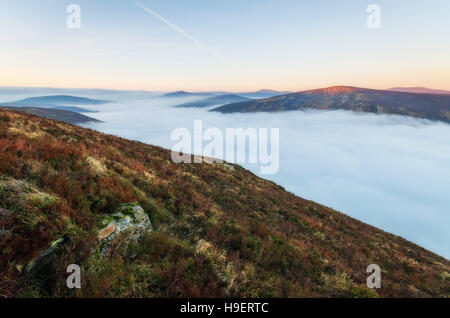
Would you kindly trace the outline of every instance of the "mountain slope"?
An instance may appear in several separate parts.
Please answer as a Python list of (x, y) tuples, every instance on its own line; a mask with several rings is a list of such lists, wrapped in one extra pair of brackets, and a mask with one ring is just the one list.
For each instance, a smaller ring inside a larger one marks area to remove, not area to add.
[[(7, 297), (214, 297), (364, 297), (382, 296), (403, 297), (450, 296), (450, 262), (416, 245), (313, 202), (297, 197), (272, 182), (259, 178), (238, 165), (212, 164), (173, 164), (168, 150), (13, 111), (0, 110), (0, 295)], [(119, 207), (132, 202), (139, 204), (150, 218), (153, 230), (136, 241), (128, 242), (120, 235), (112, 242), (111, 253), (105, 256), (97, 249), (98, 240), (108, 235), (115, 228), (103, 228), (106, 220), (111, 220)], [(70, 290), (66, 287), (66, 268), (68, 264), (79, 264), (82, 268), (82, 289)], [(382, 289), (374, 290), (366, 288), (366, 269), (369, 264), (379, 264), (382, 270)], [(54, 250), (52, 257), (35, 275), (27, 274), (28, 264), (45, 252)]]
[(240, 103), (225, 105), (212, 110), (224, 113), (241, 112), (269, 112), (310, 109), (331, 110), (339, 109), (360, 112), (366, 112), (378, 114), (394, 114), (450, 122), (450, 95), (420, 94), (388, 91), (342, 86), (306, 91), (270, 98)]
[(207, 107), (216, 105), (233, 103), (249, 101), (251, 100), (250, 98), (246, 98), (238, 95), (231, 94), (227, 94), (225, 95), (221, 95), (212, 97), (197, 101), (185, 103), (175, 106), (177, 107), (184, 108), (199, 107), (199, 108), (203, 107)]
[(441, 94), (450, 95), (450, 91), (443, 90), (431, 89), (424, 87), (396, 87), (388, 89), (388, 91), (405, 92), (411, 93), (430, 94)]

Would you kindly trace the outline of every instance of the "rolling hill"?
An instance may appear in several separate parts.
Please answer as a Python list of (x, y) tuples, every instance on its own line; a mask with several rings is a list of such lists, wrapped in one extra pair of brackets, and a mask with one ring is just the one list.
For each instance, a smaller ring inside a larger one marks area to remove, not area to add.
[(5, 103), (11, 106), (25, 106), (48, 107), (52, 107), (61, 105), (65, 106), (86, 105), (99, 105), (111, 102), (110, 101), (104, 100), (93, 99), (68, 95), (54, 95), (50, 96), (46, 96), (32, 97), (24, 99), (17, 101)]
[(241, 96), (249, 98), (254, 99), (268, 98), (277, 96), (284, 95), (292, 93), (293, 92), (285, 91), (279, 91), (267, 89), (262, 89), (254, 92), (236, 93)]
[(216, 105), (221, 105), (225, 104), (241, 102), (250, 101), (251, 99), (232, 94), (225, 94), (227, 95), (222, 95), (210, 97), (202, 100), (185, 103), (176, 106), (174, 107), (187, 108), (196, 107), (200, 108), (204, 107), (208, 107)]
[(432, 120), (437, 120), (450, 123), (450, 95), (410, 93), (380, 90), (343, 86), (336, 86), (334, 87), (306, 91), (264, 99), (225, 105), (212, 110), (224, 113), (243, 112), (270, 112), (300, 110), (310, 109), (329, 110), (348, 110), (358, 112), (366, 112), (378, 114), (392, 114), (416, 117)]
[(196, 97), (209, 97), (214, 95), (214, 93), (194, 93), (183, 91), (175, 91), (177, 92), (172, 92), (162, 95), (162, 97), (175, 98)]
[[(403, 239), (351, 218), (335, 210), (293, 195), (274, 183), (260, 178), (239, 166), (232, 164), (174, 164), (169, 150), (108, 135), (91, 130), (15, 111), (0, 109), (0, 296), (7, 297), (380, 297), (448, 297), (450, 293), (450, 261)], [(82, 269), (82, 288), (70, 290), (66, 286), (67, 264), (78, 264)], [(370, 290), (366, 285), (368, 264), (378, 264), (382, 270), (382, 288)]]
[(273, 97), (287, 94), (292, 93), (287, 91), (279, 91), (267, 89), (261, 89), (261, 90), (249, 92), (240, 92), (238, 93), (221, 91), (207, 92), (194, 92), (178, 91), (164, 94), (163, 97), (172, 97), (176, 98), (189, 97), (207, 97), (223, 95), (237, 95), (245, 98), (252, 99), (257, 99)]
[[(70, 113), (46, 111), (41, 109), (52, 109), (80, 113), (92, 113), (97, 112), (73, 105), (99, 105), (111, 102), (111, 101), (86, 98), (68, 95), (52, 95), (48, 96), (32, 97), (16, 101), (1, 103), (4, 107), (13, 107), (25, 109), (30, 112), (32, 111), (36, 113), (38, 111), (42, 114), (46, 114), (46, 117), (56, 119), (67, 121), (63, 118), (70, 119)], [(88, 119), (88, 117), (78, 116), (71, 116), (80, 121), (68, 121), (71, 123), (83, 122), (83, 118)]]

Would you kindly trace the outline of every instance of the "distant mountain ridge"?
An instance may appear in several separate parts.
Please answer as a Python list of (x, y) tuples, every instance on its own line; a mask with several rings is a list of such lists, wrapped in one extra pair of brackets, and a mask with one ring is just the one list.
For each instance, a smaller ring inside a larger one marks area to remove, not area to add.
[(69, 95), (50, 95), (48, 96), (43, 96), (26, 98), (21, 100), (9, 102), (1, 103), (0, 104), (5, 106), (12, 107), (25, 107), (55, 109), (63, 110), (80, 113), (89, 113), (96, 112), (88, 109), (76, 106), (74, 105), (99, 105), (111, 102), (107, 100), (101, 100), (88, 98)]
[(101, 100), (88, 98), (69, 95), (52, 95), (50, 96), (43, 96), (26, 98), (21, 100), (16, 101), (7, 103), (9, 105), (17, 104), (21, 106), (34, 106), (57, 105), (63, 105), (67, 106), (78, 105), (98, 105), (107, 103), (112, 102), (107, 100)]
[(432, 120), (437, 120), (450, 123), (450, 95), (428, 94), (398, 92), (385, 90), (378, 90), (347, 86), (333, 86), (333, 87), (311, 90), (269, 98), (245, 102), (225, 105), (211, 110), (224, 113), (243, 112), (272, 112), (298, 110), (312, 109), (327, 110), (348, 110), (358, 112), (365, 112), (379, 114), (392, 114), (408, 116)]
[(233, 94), (225, 94), (227, 95), (222, 95), (210, 97), (202, 100), (185, 103), (176, 106), (174, 107), (184, 108), (199, 107), (199, 108), (203, 107), (207, 107), (217, 105), (233, 103), (249, 101), (252, 100), (252, 99)]
[(175, 91), (177, 92), (172, 92), (162, 95), (162, 97), (178, 98), (187, 97), (196, 97), (194, 96), (206, 97), (214, 95), (214, 93), (205, 93), (201, 92), (201, 93), (181, 91)]
[(280, 91), (268, 89), (263, 89), (253, 92), (235, 93), (241, 96), (253, 99), (268, 98), (277, 96), (284, 95), (292, 93), (293, 92), (285, 91)]
[(262, 89), (257, 91), (251, 92), (228, 92), (224, 91), (204, 92), (195, 92), (177, 91), (164, 94), (162, 97), (178, 98), (187, 97), (206, 97), (210, 96), (231, 95), (239, 95), (239, 96), (251, 99), (267, 98), (287, 94), (292, 92), (286, 91), (279, 91), (267, 89)]

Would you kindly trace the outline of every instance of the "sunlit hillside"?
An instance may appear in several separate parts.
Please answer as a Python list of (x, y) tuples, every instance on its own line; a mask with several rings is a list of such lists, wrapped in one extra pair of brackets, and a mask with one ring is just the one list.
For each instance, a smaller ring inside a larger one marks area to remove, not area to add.
[[(221, 164), (174, 164), (168, 150), (17, 112), (0, 109), (0, 295), (6, 297), (106, 297), (310, 297), (315, 296), (338, 297), (405, 297), (448, 296), (450, 292), (450, 262), (412, 243), (346, 216), (339, 212), (293, 195), (274, 183), (261, 179), (237, 165)], [(66, 286), (66, 268), (68, 264), (79, 264), (83, 270), (83, 289), (69, 290)], [(368, 264), (379, 264), (382, 270), (382, 289), (369, 289), (366, 285)], [(111, 236), (124, 222), (128, 220), (132, 233), (123, 230), (119, 235)]]

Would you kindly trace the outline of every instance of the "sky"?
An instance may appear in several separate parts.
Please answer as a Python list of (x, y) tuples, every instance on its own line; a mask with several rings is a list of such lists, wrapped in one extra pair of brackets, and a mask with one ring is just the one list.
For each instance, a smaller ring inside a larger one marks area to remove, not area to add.
[[(316, 0), (312, 1), (288, 0), (177, 0), (69, 0), (1, 0), (0, 5), (0, 86), (62, 87), (128, 89), (159, 91), (187, 90), (192, 91), (224, 90), (229, 91), (249, 91), (263, 88), (294, 91), (336, 85), (348, 85), (381, 89), (397, 86), (421, 86), (450, 90), (450, 2), (446, 0), (400, 0), (396, 1), (378, 0)], [(368, 29), (366, 22), (368, 16), (367, 5), (377, 3), (381, 9), (381, 29)], [(81, 24), (79, 29), (67, 28), (67, 6), (75, 3), (81, 7)]]

